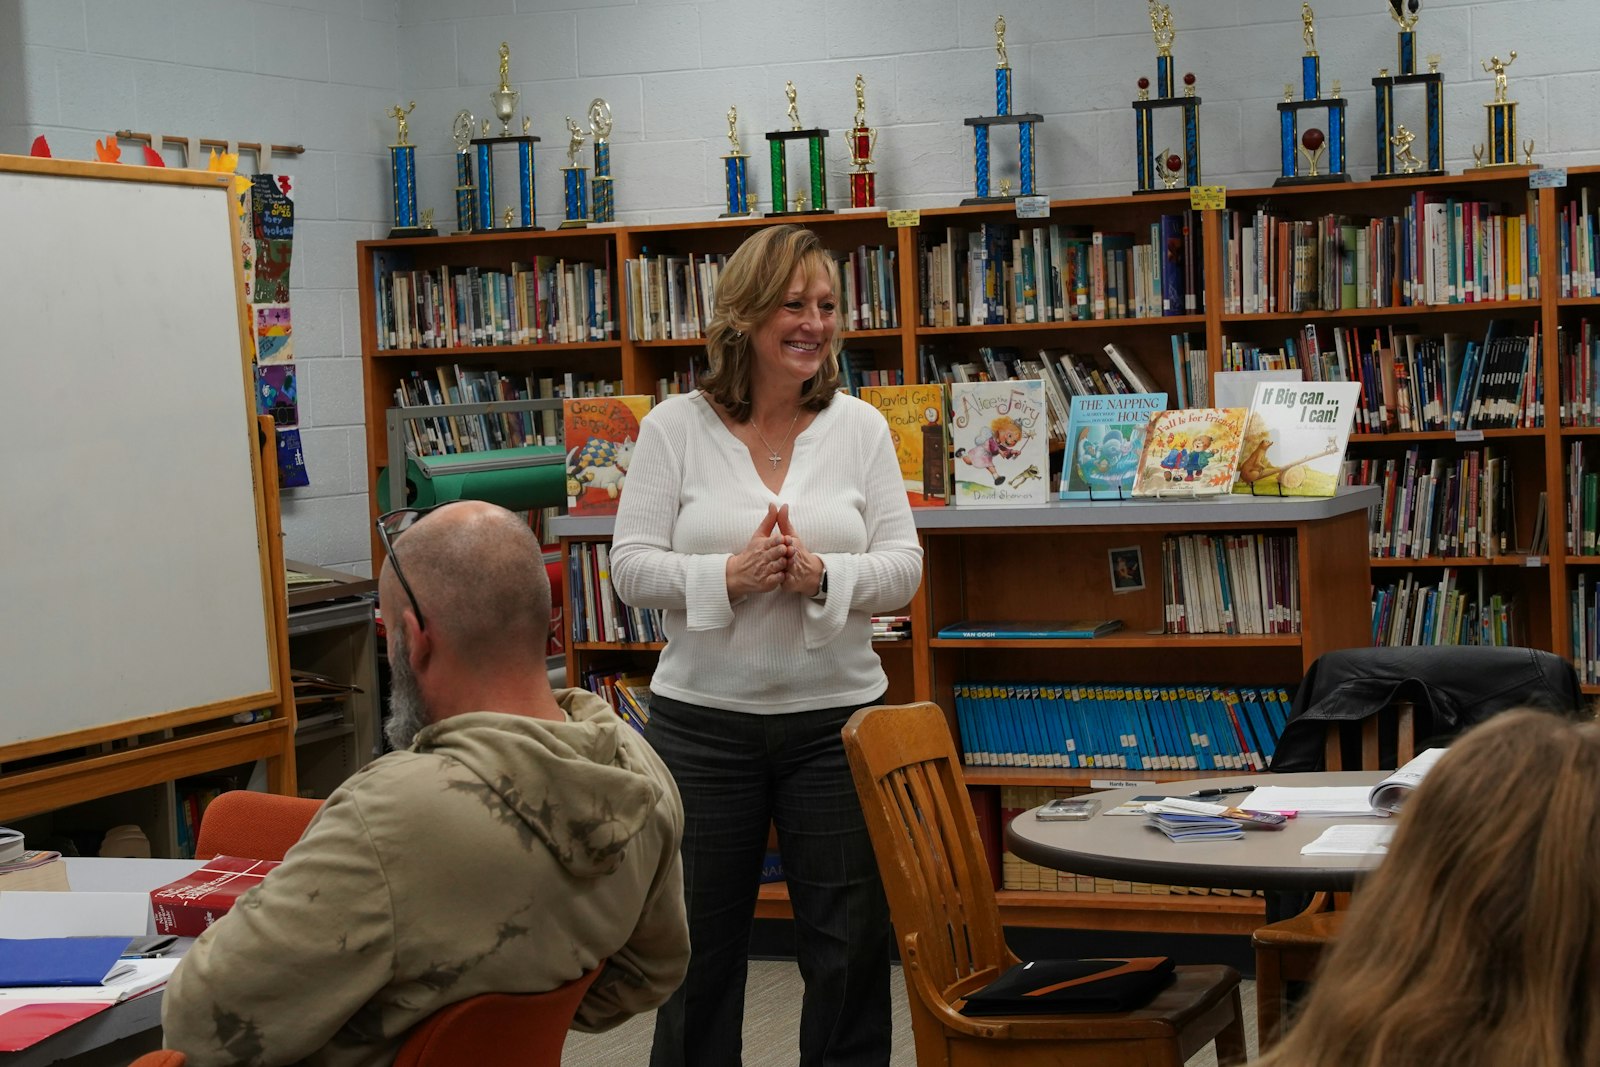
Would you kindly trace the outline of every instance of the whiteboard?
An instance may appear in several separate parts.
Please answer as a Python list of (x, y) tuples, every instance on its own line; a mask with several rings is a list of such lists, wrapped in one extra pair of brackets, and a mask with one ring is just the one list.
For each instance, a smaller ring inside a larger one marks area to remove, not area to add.
[[(243, 342), (229, 190), (221, 176), (64, 162), (44, 172), (18, 172), (44, 163), (0, 157), (0, 368), (6, 385), (0, 412), (0, 746), (262, 696), (274, 693), (274, 638), (255, 480), (253, 400)], [(90, 177), (95, 171), (118, 171), (119, 180)]]

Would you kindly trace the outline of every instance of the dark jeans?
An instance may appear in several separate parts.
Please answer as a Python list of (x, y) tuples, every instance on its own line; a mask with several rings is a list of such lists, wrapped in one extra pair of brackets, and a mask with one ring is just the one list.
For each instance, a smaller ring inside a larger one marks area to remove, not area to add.
[(878, 870), (842, 746), (840, 730), (856, 706), (767, 716), (701, 708), (655, 695), (645, 735), (672, 772), (683, 799), (686, 821), (682, 852), (692, 954), (685, 982), (657, 1012), (651, 1067), (738, 1067), (742, 1062), (742, 1027), (748, 955), (760, 871), (770, 822), (776, 825), (795, 923), (798, 962), (805, 987), (799, 1035), (800, 1067), (885, 1067), (892, 1047), (889, 978), (890, 920)]

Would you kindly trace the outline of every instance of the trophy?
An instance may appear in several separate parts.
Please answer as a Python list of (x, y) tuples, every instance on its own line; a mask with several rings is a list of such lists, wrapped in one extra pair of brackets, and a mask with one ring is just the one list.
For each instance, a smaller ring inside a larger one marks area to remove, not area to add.
[[(1149, 98), (1150, 81), (1146, 76), (1138, 79), (1139, 96), (1133, 103), (1136, 124), (1137, 194), (1178, 189), (1200, 184), (1200, 150), (1198, 134), (1198, 111), (1201, 101), (1195, 94), (1196, 77), (1191, 71), (1183, 76), (1185, 91), (1181, 97), (1175, 95), (1175, 68), (1171, 50), (1175, 35), (1169, 5), (1147, 0), (1157, 52), (1156, 99)], [(1165, 148), (1158, 152), (1154, 150), (1155, 139), (1154, 118), (1157, 111), (1180, 107), (1182, 113), (1184, 154), (1169, 153)], [(1162, 182), (1161, 188), (1155, 186), (1158, 175)]]
[[(1281, 177), (1274, 182), (1277, 186), (1350, 181), (1350, 175), (1346, 171), (1346, 135), (1345, 110), (1347, 102), (1339, 93), (1339, 82), (1333, 82), (1333, 96), (1322, 99), (1320, 92), (1320, 59), (1315, 46), (1314, 13), (1309, 2), (1302, 2), (1301, 13), (1306, 50), (1302, 58), (1302, 100), (1293, 100), (1293, 85), (1286, 85), (1284, 100), (1277, 104), (1280, 115)], [(1301, 111), (1325, 110), (1327, 131), (1311, 126), (1300, 132), (1298, 119)], [(1328, 155), (1326, 168), (1321, 167), (1321, 158), (1325, 149)]]
[(476, 124), (474, 116), (468, 110), (461, 110), (457, 115), (452, 127), (452, 137), (455, 142), (457, 228), (455, 233), (466, 233), (472, 231), (476, 196), (476, 185), (473, 178), (473, 165), (469, 147)]
[[(772, 210), (768, 215), (807, 215), (831, 213), (826, 200), (824, 143), (829, 131), (821, 128), (801, 129), (795, 85), (790, 80), (784, 89), (788, 102), (787, 112), (792, 129), (766, 133), (771, 155)], [(810, 188), (796, 195), (794, 210), (789, 210), (786, 149), (788, 141), (804, 139), (808, 144)], [(806, 208), (807, 199), (816, 206)]]
[(858, 73), (855, 78), (856, 106), (854, 125), (850, 132), (851, 161), (857, 169), (849, 174), (851, 208), (869, 208), (875, 206), (875, 173), (869, 169), (878, 134), (877, 130), (866, 126), (865, 101), (865, 85), (863, 76)]
[[(1034, 158), (1033, 125), (1042, 121), (1042, 115), (1035, 113), (1011, 114), (1011, 76), (1005, 39), (1005, 21), (1003, 16), (998, 16), (995, 24), (997, 59), (995, 74), (996, 116), (964, 118), (964, 124), (973, 128), (975, 161), (975, 196), (961, 200), (962, 205), (1003, 203), (1012, 201), (1018, 196), (1034, 196)], [(1014, 125), (1018, 129), (1020, 189), (1016, 195), (1010, 194), (1009, 181), (1002, 181), (999, 196), (990, 195), (990, 164), (989, 137), (990, 127)]]
[(519, 204), (521, 211), (521, 226), (512, 227), (509, 215), (502, 229), (537, 230), (533, 147), (541, 138), (529, 135), (530, 119), (524, 115), (521, 135), (512, 135), (510, 123), (515, 114), (520, 93), (509, 84), (509, 44), (503, 41), (500, 46), (500, 85), (489, 93), (495, 116), (502, 121), (502, 132), (496, 136), (490, 136), (490, 120), (484, 119), (480, 137), (469, 140), (476, 149), (478, 185), (476, 192), (475, 232), (495, 230), (493, 148), (503, 144), (515, 144), (517, 152), (519, 175)]
[(419, 223), (417, 206), (415, 160), (415, 146), (408, 142), (408, 117), (415, 107), (415, 101), (411, 101), (407, 107), (394, 106), (387, 113), (398, 121), (396, 142), (390, 146), (392, 161), (392, 202), (395, 224), (388, 234), (389, 238), (427, 236), (436, 236), (438, 231), (429, 225)]
[(560, 228), (581, 228), (589, 224), (586, 178), (587, 168), (578, 165), (578, 157), (588, 133), (568, 115), (566, 121), (569, 133), (568, 166), (562, 169), (564, 181), (565, 220), (560, 224)]
[(742, 152), (737, 129), (737, 106), (730, 106), (726, 116), (728, 125), (728, 138), (731, 146), (729, 154), (724, 155), (727, 211), (719, 217), (744, 217), (753, 214), (755, 196), (748, 192), (748, 156)]
[(608, 138), (613, 126), (609, 104), (603, 99), (597, 98), (591, 102), (588, 115), (593, 141), (594, 163), (594, 177), (592, 181), (593, 198), (593, 220), (598, 223), (610, 223), (615, 221), (614, 209), (613, 180), (610, 173), (609, 143)]
[[(1416, 37), (1414, 28), (1420, 16), (1420, 0), (1388, 0), (1391, 16), (1399, 26), (1397, 50), (1398, 74), (1390, 75), (1386, 67), (1372, 80), (1376, 99), (1377, 177), (1388, 177), (1396, 174), (1443, 175), (1443, 75), (1437, 70), (1438, 56), (1429, 56), (1429, 71), (1416, 72)], [(1397, 122), (1394, 106), (1395, 87), (1419, 85), (1425, 87), (1425, 123), (1427, 159), (1425, 165), (1411, 151), (1416, 134)]]
[[(1485, 144), (1474, 145), (1475, 169), (1503, 168), (1521, 166), (1516, 159), (1516, 112), (1517, 102), (1507, 99), (1507, 78), (1505, 70), (1517, 57), (1517, 51), (1511, 49), (1505, 62), (1496, 55), (1481, 63), (1485, 72), (1494, 74), (1495, 85), (1493, 101), (1483, 104), (1486, 110), (1487, 138)], [(1532, 140), (1524, 145), (1526, 154), (1531, 158)]]

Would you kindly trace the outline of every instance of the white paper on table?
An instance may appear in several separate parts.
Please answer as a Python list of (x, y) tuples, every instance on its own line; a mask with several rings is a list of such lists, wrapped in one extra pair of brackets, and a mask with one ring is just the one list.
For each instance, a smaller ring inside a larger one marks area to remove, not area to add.
[(127, 960), (120, 962), (131, 968), (128, 973), (97, 986), (45, 986), (0, 988), (0, 1005), (15, 1006), (15, 1002), (48, 1003), (71, 1001), (101, 1001), (116, 1003), (164, 984), (181, 961), (177, 958), (162, 957), (153, 959)]
[(1260, 786), (1240, 806), (1249, 810), (1283, 812), (1295, 812), (1303, 816), (1361, 816), (1382, 815), (1372, 809), (1368, 786), (1339, 787), (1335, 786), (1313, 787), (1294, 787)]
[(0, 891), (0, 937), (13, 938), (80, 937), (138, 937), (145, 935), (150, 911), (149, 895), (145, 893), (96, 892)]
[(1318, 838), (1302, 847), (1301, 855), (1361, 855), (1386, 853), (1396, 827), (1392, 825), (1357, 824), (1332, 826), (1327, 828)]

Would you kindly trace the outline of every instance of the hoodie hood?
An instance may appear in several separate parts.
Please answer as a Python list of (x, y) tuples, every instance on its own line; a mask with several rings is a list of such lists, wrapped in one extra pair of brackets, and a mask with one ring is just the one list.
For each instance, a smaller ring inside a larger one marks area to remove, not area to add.
[(447, 757), (467, 768), (478, 781), (463, 787), (480, 793), (486, 806), (503, 819), (519, 821), (526, 845), (543, 844), (574, 877), (597, 878), (614, 872), (622, 862), (629, 843), (641, 832), (662, 795), (662, 786), (623, 746), (620, 731), (629, 730), (603, 699), (584, 689), (564, 689), (554, 692), (568, 719), (558, 722), (493, 712), (475, 712), (455, 716), (419, 731), (412, 750)]

